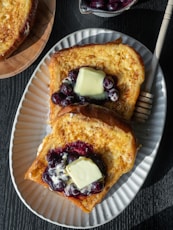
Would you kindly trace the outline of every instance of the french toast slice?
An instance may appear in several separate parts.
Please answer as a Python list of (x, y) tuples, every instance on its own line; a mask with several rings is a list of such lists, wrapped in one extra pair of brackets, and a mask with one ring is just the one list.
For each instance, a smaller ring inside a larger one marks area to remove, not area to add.
[[(105, 185), (102, 191), (95, 194), (91, 194), (87, 196), (83, 195), (77, 197), (69, 196), (65, 196), (68, 199), (85, 212), (91, 212), (96, 205), (101, 202), (110, 189), (122, 175), (128, 172), (133, 168), (138, 146), (134, 135), (130, 126), (123, 121), (112, 111), (106, 108), (97, 105), (87, 104), (88, 105), (74, 106), (67, 106), (61, 110), (54, 126), (53, 125), (52, 133), (48, 135), (44, 138), (36, 158), (26, 173), (25, 178), (41, 184), (45, 187), (49, 188), (49, 185), (43, 181), (42, 176), (48, 164), (46, 156), (50, 150), (65, 146), (67, 143), (71, 143), (75, 141), (81, 141), (85, 143), (89, 143), (97, 154), (101, 157), (106, 167)], [(56, 192), (59, 194), (64, 196), (64, 193), (62, 192)]]
[(19, 46), (25, 39), (29, 34), (32, 26), (33, 26), (34, 20), (35, 19), (38, 2), (38, 0), (1, 0), (0, 3), (0, 59), (1, 61), (9, 57)]
[[(140, 55), (133, 48), (128, 45), (121, 42), (121, 38), (115, 41), (102, 44), (92, 44), (80, 46), (77, 46), (61, 50), (53, 54), (51, 58), (49, 67), (50, 73), (50, 95), (58, 91), (62, 82), (68, 75), (69, 71), (85, 66), (93, 67), (94, 68), (103, 70), (107, 74), (105, 75), (110, 75), (116, 78), (118, 90), (119, 90), (119, 98), (117, 102), (107, 101), (101, 105), (117, 112), (125, 119), (130, 120), (133, 114), (136, 102), (140, 92), (141, 85), (143, 82), (145, 77), (145, 73), (143, 61)], [(61, 108), (60, 106), (50, 101), (50, 124), (56, 122), (57, 115)]]

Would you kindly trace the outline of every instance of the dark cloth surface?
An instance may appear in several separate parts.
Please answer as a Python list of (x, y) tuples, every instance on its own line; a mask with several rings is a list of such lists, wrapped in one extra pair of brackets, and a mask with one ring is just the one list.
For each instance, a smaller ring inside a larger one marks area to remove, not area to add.
[[(14, 77), (0, 80), (0, 176), (1, 180), (0, 187), (0, 229), (7, 230), (62, 230), (64, 227), (57, 226), (41, 219), (28, 210), (17, 195), (12, 183), (9, 170), (9, 151), (10, 139), (14, 117), (21, 98), (25, 88), (33, 72), (40, 61), (50, 48), (66, 35), (78, 30), (88, 28), (105, 28), (115, 30), (124, 33), (137, 39), (152, 51), (153, 51), (167, 2), (166, 0), (139, 0), (137, 4), (130, 10), (116, 17), (110, 18), (103, 18), (92, 15), (81, 15), (78, 9), (78, 0), (62, 0), (57, 2), (54, 26), (48, 42), (43, 51), (36, 61), (27, 69)], [(172, 107), (173, 93), (172, 87), (173, 85), (173, 67), (172, 63), (173, 45), (173, 19), (172, 17), (167, 33), (160, 60), (160, 64), (164, 74), (167, 90), (167, 112), (165, 128), (158, 152), (156, 158), (145, 182), (130, 205), (116, 218), (108, 223), (102, 226), (94, 228), (94, 230), (142, 230), (140, 229), (153, 230), (173, 230), (173, 144), (172, 140), (173, 136), (173, 125), (172, 121), (173, 111)]]

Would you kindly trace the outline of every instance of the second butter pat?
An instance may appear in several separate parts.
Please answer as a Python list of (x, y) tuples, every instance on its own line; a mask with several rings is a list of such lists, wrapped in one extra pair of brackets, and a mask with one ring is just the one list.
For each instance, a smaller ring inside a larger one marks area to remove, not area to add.
[(81, 189), (98, 180), (102, 178), (102, 173), (101, 173), (99, 168), (98, 167), (91, 159), (84, 157), (79, 157), (79, 158), (68, 165), (67, 165), (66, 169), (73, 181), (79, 189)]
[(77, 78), (76, 84), (74, 88), (74, 92), (82, 96), (87, 96), (102, 95), (104, 92), (103, 81), (105, 77), (106, 74), (101, 70), (97, 70), (93, 68), (89, 67), (81, 67)]

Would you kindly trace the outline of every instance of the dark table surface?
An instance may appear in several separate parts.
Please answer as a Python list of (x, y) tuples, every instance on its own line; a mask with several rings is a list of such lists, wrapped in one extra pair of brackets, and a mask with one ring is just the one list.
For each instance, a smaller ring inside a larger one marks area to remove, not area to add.
[[(18, 196), (13, 186), (10, 175), (9, 168), (9, 149), (10, 139), (13, 122), (18, 105), (24, 90), (34, 70), (42, 58), (53, 45), (65, 36), (77, 30), (88, 28), (107, 28), (121, 32), (131, 36), (140, 41), (152, 51), (153, 51), (167, 2), (167, 0), (139, 0), (137, 5), (130, 10), (116, 17), (110, 18), (102, 18), (92, 15), (82, 15), (79, 13), (77, 0), (63, 0), (57, 1), (55, 22), (48, 43), (40, 56), (31, 66), (21, 73), (11, 78), (3, 79), (0, 80), (0, 176), (1, 180), (0, 185), (0, 229), (7, 230), (34, 230), (38, 229), (47, 230), (59, 230), (64, 228), (57, 226), (42, 220), (27, 209)], [(169, 230), (173, 229), (173, 145), (172, 141), (173, 133), (173, 125), (172, 120), (173, 112), (172, 108), (173, 90), (171, 90), (173, 83), (172, 73), (173, 71), (172, 61), (173, 45), (173, 19), (172, 17), (168, 30), (160, 60), (160, 64), (164, 74), (167, 90), (167, 112), (165, 128), (157, 155), (153, 165), (145, 182), (133, 201), (130, 204), (118, 217), (106, 224), (93, 229), (107, 230), (112, 229), (122, 230), (133, 229), (165, 229)]]

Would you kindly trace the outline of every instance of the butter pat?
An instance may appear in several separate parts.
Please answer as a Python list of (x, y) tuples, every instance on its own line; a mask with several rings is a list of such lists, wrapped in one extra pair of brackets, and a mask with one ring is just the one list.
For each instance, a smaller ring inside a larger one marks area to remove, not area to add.
[(74, 92), (82, 96), (83, 96), (102, 95), (104, 92), (103, 81), (106, 75), (103, 71), (94, 69), (95, 68), (87, 67), (81, 67), (79, 71), (79, 72), (76, 83), (74, 88)]
[(102, 173), (101, 173), (99, 168), (98, 167), (91, 159), (84, 157), (79, 157), (79, 158), (68, 165), (67, 164), (66, 169), (73, 181), (79, 189), (81, 189), (94, 182), (102, 178)]

